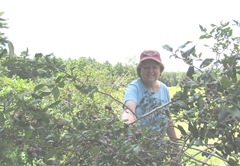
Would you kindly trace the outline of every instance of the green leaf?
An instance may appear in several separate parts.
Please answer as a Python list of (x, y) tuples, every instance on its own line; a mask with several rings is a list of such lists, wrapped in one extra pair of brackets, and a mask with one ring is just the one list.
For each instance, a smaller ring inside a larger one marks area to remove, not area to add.
[(229, 158), (228, 164), (229, 162), (230, 166), (237, 166), (238, 165), (238, 161), (237, 161), (233, 158)]
[(229, 88), (231, 86), (231, 82), (228, 78), (227, 76), (223, 76), (221, 79), (221, 83), (225, 88)]
[(24, 100), (25, 94), (21, 93), (22, 94), (17, 94), (16, 96), (18, 100)]
[(180, 49), (185, 48), (188, 44), (193, 43), (191, 41), (187, 41), (186, 43), (178, 47), (180, 48), (177, 49)]
[[(230, 22), (225, 22), (227, 23), (222, 24), (222, 27), (224, 27), (228, 26)], [(227, 29), (231, 28), (229, 27), (225, 28)]]
[(227, 112), (231, 115), (239, 120), (240, 120), (240, 111), (237, 107), (233, 107), (227, 110)]
[(49, 165), (54, 165), (58, 164), (58, 161), (54, 159), (50, 159), (46, 161), (46, 164)]
[(25, 138), (27, 138), (27, 139), (31, 137), (33, 133), (34, 130), (25, 130)]
[(74, 86), (80, 91), (81, 91), (82, 86), (78, 85), (75, 84)]
[(0, 113), (0, 122), (1, 126), (4, 126), (5, 120), (6, 120), (3, 113), (1, 111)]
[(43, 92), (39, 95), (42, 96), (44, 96), (42, 97), (50, 95), (52, 93), (50, 92)]
[(179, 125), (176, 127), (180, 130), (181, 134), (185, 136), (186, 135), (187, 135), (186, 131), (184, 129), (181, 125)]
[(138, 154), (140, 152), (141, 152), (142, 149), (140, 145), (137, 145), (134, 149), (133, 147), (133, 151)]
[(220, 109), (219, 107), (219, 113), (218, 120), (217, 121), (219, 125), (228, 115), (227, 109), (228, 109), (225, 105), (221, 105)]
[(42, 57), (43, 57), (43, 54), (41, 53), (36, 53), (35, 56), (36, 61), (37, 60)]
[(57, 100), (59, 101), (56, 101), (45, 108), (46, 109), (53, 108), (58, 105), (61, 101), (62, 100)]
[(199, 25), (199, 29), (200, 27), (201, 31), (204, 31), (204, 27), (203, 29), (202, 25)]
[(65, 85), (65, 83), (63, 79), (62, 81), (58, 83), (58, 87), (63, 88)]
[(235, 65), (237, 60), (236, 61), (236, 56), (231, 56), (229, 57), (228, 55), (224, 55), (225, 57), (226, 58), (222, 61), (227, 61), (225, 62), (231, 65)]
[(8, 41), (8, 45), (9, 53), (10, 55), (14, 55), (14, 47), (12, 43), (13, 42)]
[[(213, 79), (216, 80), (218, 80), (218, 74), (215, 72), (211, 72), (210, 74)], [(216, 82), (213, 83), (218, 84), (218, 82), (216, 81)]]
[(192, 88), (196, 86), (198, 84), (196, 82), (192, 80), (189, 80), (185, 82), (183, 86), (183, 88)]
[(37, 94), (33, 93), (31, 94), (34, 99), (42, 99), (42, 96), (41, 96)]
[(52, 91), (52, 93), (54, 97), (55, 101), (59, 98), (60, 92), (58, 87), (55, 87)]
[(231, 30), (229, 30), (229, 35), (227, 36), (232, 36), (233, 31)]
[(194, 67), (195, 66), (190, 65), (189, 67), (186, 75), (190, 78), (193, 79), (193, 75), (195, 74)]
[(201, 96), (198, 100), (197, 105), (198, 109), (200, 110), (204, 108), (205, 102)]
[[(216, 28), (213, 28), (210, 32), (211, 35), (215, 32)], [(209, 47), (208, 45), (207, 47)]]
[(193, 47), (185, 52), (182, 53), (182, 57), (185, 58), (189, 57), (192, 53), (195, 53), (195, 46), (193, 46)]
[(2, 58), (7, 52), (6, 48), (5, 50), (4, 48), (0, 53), (0, 58)]
[(54, 139), (54, 135), (52, 134), (50, 134), (46, 136), (45, 139), (46, 140), (50, 140)]
[(37, 91), (41, 89), (46, 85), (44, 84), (40, 84), (36, 86), (35, 85), (34, 91)]
[(79, 122), (77, 118), (72, 118), (73, 125), (77, 128), (78, 128)]
[(186, 109), (187, 111), (188, 107), (184, 101), (180, 100), (179, 99), (176, 103), (180, 108), (185, 109)]
[(165, 49), (170, 52), (173, 52), (173, 48), (168, 45), (164, 45), (162, 46), (164, 50)]
[(203, 68), (208, 66), (215, 60), (212, 58), (207, 58), (201, 63), (200, 68)]
[(200, 39), (211, 38), (213, 36), (209, 35), (202, 35), (201, 34)]
[(207, 137), (210, 138), (215, 138), (216, 129), (209, 129), (208, 134), (207, 132)]
[(232, 21), (239, 27), (240, 27), (240, 23), (238, 21), (234, 20)]
[(188, 129), (192, 134), (194, 138), (198, 138), (199, 134), (198, 135), (198, 131), (196, 127), (197, 126), (192, 125), (192, 124), (189, 120), (189, 124)]
[(56, 83), (59, 83), (62, 79), (64, 77), (60, 76), (56, 78), (58, 79), (55, 80)]
[(23, 128), (26, 130), (34, 130), (34, 127), (30, 124), (28, 125), (22, 125), (22, 129)]

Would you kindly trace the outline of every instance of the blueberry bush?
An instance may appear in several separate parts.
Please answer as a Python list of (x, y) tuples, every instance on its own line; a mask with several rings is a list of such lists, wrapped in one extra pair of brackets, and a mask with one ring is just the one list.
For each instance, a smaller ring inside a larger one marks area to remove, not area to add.
[[(172, 57), (179, 58), (189, 65), (189, 68), (186, 74), (187, 76), (181, 83), (181, 91), (177, 92), (173, 98), (172, 109), (178, 120), (187, 123), (187, 128), (184, 129), (180, 124), (178, 127), (182, 134), (182, 138), (187, 142), (184, 149), (189, 149), (189, 147), (204, 147), (204, 150), (199, 150), (202, 156), (206, 156), (206, 161), (212, 157), (217, 157), (229, 165), (239, 165), (240, 155), (240, 127), (239, 123), (240, 117), (240, 65), (239, 67), (240, 57), (239, 46), (240, 38), (233, 36), (235, 27), (239, 32), (240, 24), (238, 21), (234, 20), (231, 22), (221, 22), (219, 25), (211, 24), (210, 30), (200, 25), (200, 29), (203, 33), (200, 37), (201, 40), (205, 40), (204, 49), (208, 49), (208, 55), (204, 55), (203, 53), (197, 53), (197, 49), (199, 46), (189, 41), (184, 44), (175, 50), (168, 45), (162, 46), (170, 52)], [(205, 162), (201, 162), (191, 156), (188, 156), (194, 161), (205, 164)], [(187, 50), (186, 47), (190, 45), (191, 45)]]
[[(119, 120), (123, 104), (122, 102), (126, 85), (137, 77), (134, 64), (127, 65), (119, 64), (112, 65), (108, 62), (100, 63), (90, 58), (80, 58), (76, 60), (64, 60), (57, 58), (52, 54), (44, 55), (38, 52), (32, 57), (28, 54), (28, 50), (24, 51), (19, 56), (14, 54), (13, 44), (5, 37), (4, 33), (0, 33), (0, 156), (0, 165), (52, 165), (56, 166), (85, 165), (204, 165), (212, 165), (211, 159), (215, 158), (224, 165), (238, 165), (239, 158), (240, 137), (239, 132), (240, 107), (239, 66), (239, 37), (233, 37), (233, 31), (229, 22), (218, 25), (212, 25), (212, 30), (208, 31), (200, 25), (200, 28), (204, 34), (199, 38), (216, 41), (213, 45), (206, 46), (217, 56), (202, 59), (202, 54), (196, 54), (196, 46), (185, 51), (190, 42), (185, 43), (176, 50), (167, 45), (163, 47), (170, 51), (172, 57), (180, 58), (190, 66), (185, 78), (180, 82), (181, 90), (174, 94), (172, 100), (168, 105), (172, 115), (175, 129), (180, 133), (177, 141), (170, 140), (157, 132), (152, 132), (146, 129), (141, 129), (138, 122), (128, 125)], [(7, 28), (5, 20), (1, 18), (0, 28)], [(178, 163), (172, 163), (172, 157), (180, 158)], [(201, 61), (200, 66), (195, 66), (195, 60)], [(239, 27), (239, 23), (233, 20), (234, 26)]]

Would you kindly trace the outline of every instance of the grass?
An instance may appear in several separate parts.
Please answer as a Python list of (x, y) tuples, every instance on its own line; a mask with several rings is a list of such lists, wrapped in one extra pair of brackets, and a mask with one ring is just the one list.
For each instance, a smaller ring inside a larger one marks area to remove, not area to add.
[(170, 97), (172, 98), (175, 93), (181, 90), (182, 89), (178, 86), (174, 86), (176, 87), (169, 87)]
[[(226, 166), (226, 163), (225, 163), (221, 160), (215, 157), (211, 157), (211, 159), (209, 159), (207, 163), (210, 165), (217, 166)], [(171, 99), (175, 93), (181, 90), (181, 88), (179, 87), (169, 87), (170, 95)], [(198, 153), (200, 151), (192, 149), (189, 149), (185, 152), (189, 155), (192, 156)], [(177, 125), (181, 125), (185, 130), (186, 131), (188, 131), (188, 124), (184, 122), (179, 122), (175, 123), (176, 127)], [(200, 153), (194, 157), (196, 159), (201, 161), (205, 161), (207, 158), (204, 156), (202, 156), (202, 153)], [(200, 146), (195, 146), (193, 147), (200, 150), (204, 150), (204, 147)], [(178, 130), (176, 130), (177, 137), (180, 138), (181, 136), (181, 132)], [(186, 165), (189, 166), (194, 166), (197, 164), (192, 164), (189, 162), (187, 162)], [(211, 141), (214, 142), (214, 140)], [(184, 159), (181, 160), (184, 161)], [(200, 165), (202, 164), (200, 163), (199, 163)]]

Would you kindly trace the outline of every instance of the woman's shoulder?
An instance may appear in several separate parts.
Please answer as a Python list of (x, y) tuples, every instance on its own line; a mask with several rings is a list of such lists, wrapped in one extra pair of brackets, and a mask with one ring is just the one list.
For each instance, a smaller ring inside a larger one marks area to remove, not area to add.
[(160, 82), (160, 86), (161, 86), (168, 89), (168, 86), (164, 83), (160, 81), (158, 82)]
[(159, 80), (160, 84), (160, 91), (169, 91), (168, 86), (164, 83), (160, 81)]
[(141, 84), (141, 80), (140, 79), (136, 79), (134, 80), (128, 84), (132, 85), (136, 85), (139, 86)]
[(128, 88), (135, 89), (139, 91), (145, 91), (146, 89), (142, 82), (140, 78), (137, 79), (133, 81), (128, 84)]

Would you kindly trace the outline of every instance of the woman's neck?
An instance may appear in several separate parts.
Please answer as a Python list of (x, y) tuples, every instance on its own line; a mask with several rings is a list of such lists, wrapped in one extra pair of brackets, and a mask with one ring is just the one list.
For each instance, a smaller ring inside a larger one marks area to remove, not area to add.
[(160, 82), (157, 80), (153, 82), (144, 82), (142, 79), (143, 84), (150, 90), (153, 92), (157, 92), (160, 88)]

